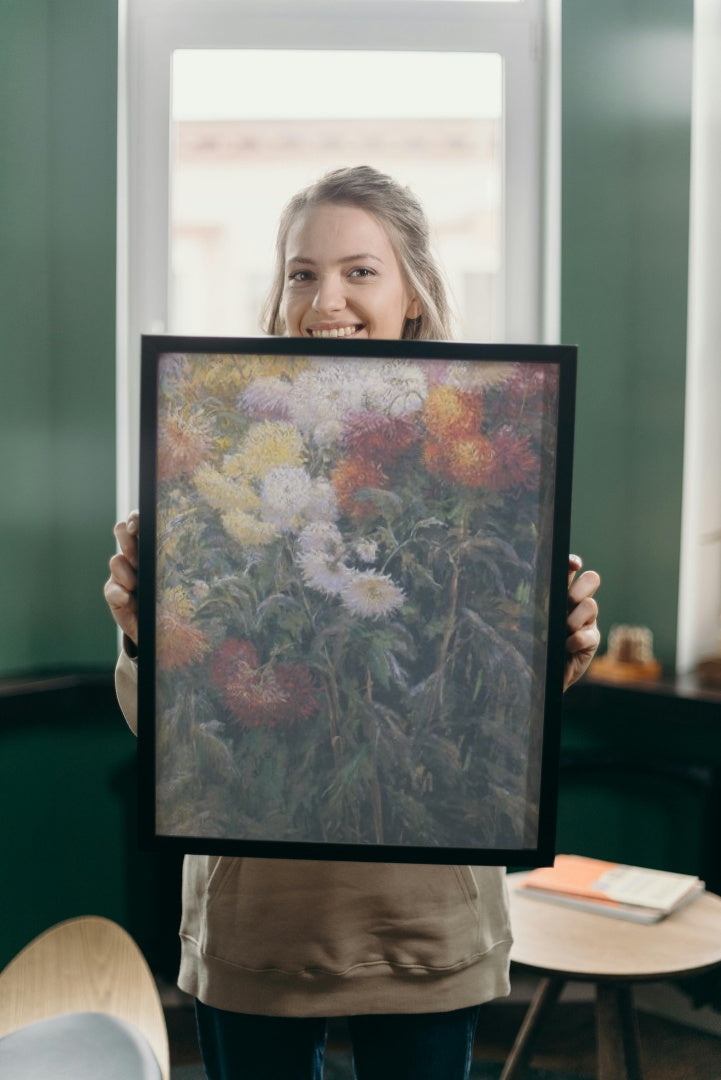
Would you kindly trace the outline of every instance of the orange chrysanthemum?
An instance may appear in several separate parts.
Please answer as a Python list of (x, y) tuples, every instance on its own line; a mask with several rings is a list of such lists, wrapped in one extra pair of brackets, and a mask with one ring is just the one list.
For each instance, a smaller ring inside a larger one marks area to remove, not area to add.
[(210, 643), (204, 633), (171, 613), (166, 613), (159, 616), (156, 632), (156, 662), (159, 670), (176, 670), (201, 660), (210, 647)]
[(372, 512), (372, 506), (364, 500), (358, 497), (358, 491), (369, 488), (382, 488), (386, 485), (387, 479), (380, 466), (374, 462), (353, 457), (341, 460), (331, 473), (331, 480), (341, 512), (357, 518), (366, 516)]
[(423, 407), (423, 417), (428, 431), (433, 438), (441, 442), (461, 436), (471, 436), (478, 432), (482, 419), (482, 402), (479, 394), (447, 386), (436, 386), (430, 390)]
[(159, 426), (158, 439), (158, 454), (157, 471), (159, 481), (174, 480), (183, 475), (195, 471), (207, 455), (209, 444), (208, 436), (194, 423), (177, 414), (166, 417)]
[(483, 435), (475, 435), (471, 437), (454, 439), (444, 444), (433, 441), (427, 442), (424, 447), (423, 457), (424, 465), (429, 472), (443, 480), (469, 487), (478, 488), (485, 486), (494, 464), (494, 451), (489, 441)]

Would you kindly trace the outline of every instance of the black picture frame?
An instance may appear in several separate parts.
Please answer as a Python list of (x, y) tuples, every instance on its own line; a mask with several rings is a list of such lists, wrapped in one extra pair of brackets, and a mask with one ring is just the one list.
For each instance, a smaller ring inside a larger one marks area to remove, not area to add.
[(140, 840), (144, 849), (227, 855), (360, 861), (535, 866), (553, 862), (565, 647), (576, 368), (576, 347), (330, 339), (143, 336), (142, 343), (139, 567), (139, 704)]

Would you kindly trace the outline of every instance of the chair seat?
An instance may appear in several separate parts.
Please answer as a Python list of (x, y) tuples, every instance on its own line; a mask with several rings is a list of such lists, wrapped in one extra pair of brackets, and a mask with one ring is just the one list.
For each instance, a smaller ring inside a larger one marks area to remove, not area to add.
[(161, 1070), (147, 1040), (137, 1029), (120, 1019), (99, 1013), (83, 1012), (67, 1014), (37, 1021), (0, 1038), (0, 1076), (20, 1080), (161, 1080)]

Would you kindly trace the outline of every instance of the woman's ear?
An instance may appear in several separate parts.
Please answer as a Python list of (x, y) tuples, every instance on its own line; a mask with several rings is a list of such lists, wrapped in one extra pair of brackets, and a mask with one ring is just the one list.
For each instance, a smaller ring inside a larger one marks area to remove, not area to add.
[(423, 312), (422, 306), (420, 301), (417, 297), (413, 297), (410, 302), (406, 314), (406, 319), (412, 320), (421, 316)]

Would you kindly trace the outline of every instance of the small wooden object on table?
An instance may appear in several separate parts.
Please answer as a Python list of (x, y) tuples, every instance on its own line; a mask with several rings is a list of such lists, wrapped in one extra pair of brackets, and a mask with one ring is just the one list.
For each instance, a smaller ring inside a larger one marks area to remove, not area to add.
[(721, 966), (721, 898), (708, 891), (656, 924), (642, 924), (529, 899), (514, 887), (526, 874), (508, 874), (514, 944), (511, 953), (512, 961), (542, 976), (501, 1076), (501, 1080), (521, 1080), (530, 1061), (535, 1039), (542, 1022), (557, 1001), (567, 980), (595, 983), (598, 1080), (643, 1080), (632, 996), (632, 984), (691, 976)]

